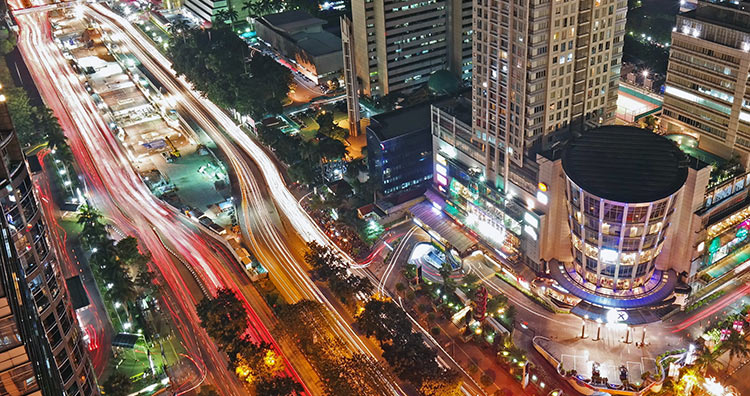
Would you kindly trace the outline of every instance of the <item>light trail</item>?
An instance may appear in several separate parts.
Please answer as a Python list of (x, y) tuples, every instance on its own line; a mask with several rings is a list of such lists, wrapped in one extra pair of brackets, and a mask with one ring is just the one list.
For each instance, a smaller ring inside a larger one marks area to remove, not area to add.
[[(285, 192), (283, 199), (279, 201), (275, 189), (268, 192), (276, 203), (276, 207), (293, 207), (301, 210), (296, 200), (288, 191), (281, 175), (264, 151), (258, 146), (221, 110), (198, 93), (182, 78), (176, 78), (170, 64), (142, 34), (123, 18), (99, 4), (91, 4), (85, 14), (95, 20), (113, 36), (121, 39), (120, 48), (126, 48), (135, 55), (171, 94), (182, 99), (178, 102), (224, 152), (239, 182), (242, 209), (241, 214), (245, 225), (254, 231), (245, 233), (256, 255), (268, 269), (287, 301), (297, 301), (304, 298), (322, 303), (335, 319), (329, 323), (336, 334), (346, 342), (352, 352), (362, 353), (375, 359), (372, 346), (366, 345), (310, 278), (306, 271), (298, 263), (298, 256), (292, 253), (290, 247), (298, 244), (290, 237), (279, 232), (277, 227), (283, 226), (282, 221), (269, 214), (268, 203), (249, 163), (247, 151), (243, 152), (216, 127), (216, 121), (224, 131), (233, 130), (238, 137), (242, 136), (253, 148), (252, 154), (263, 156), (264, 162), (257, 162), (262, 174), (273, 172), (276, 178), (269, 181)], [(404, 393), (392, 385), (394, 394)], [(316, 233), (322, 235), (317, 228), (313, 227)], [(295, 253), (301, 256), (302, 250)], [(245, 148), (242, 142), (239, 147)]]
[(746, 283), (745, 285), (720, 298), (716, 302), (712, 302), (709, 307), (691, 316), (680, 323), (673, 326), (672, 329), (672, 333), (680, 332), (686, 329), (692, 325), (715, 314), (738, 299), (750, 293), (750, 283)]
[[(193, 298), (177, 270), (171, 257), (152, 228), (159, 231), (190, 265), (197, 269), (202, 279), (213, 293), (220, 287), (235, 285), (234, 280), (225, 270), (227, 266), (216, 253), (213, 245), (195, 230), (195, 225), (189, 222), (174, 209), (155, 198), (134, 171), (122, 149), (98, 111), (97, 107), (52, 40), (46, 12), (29, 13), (16, 17), (20, 27), (19, 46), (37, 85), (48, 106), (53, 109), (69, 139), (75, 158), (87, 180), (95, 206), (105, 211), (125, 234), (137, 235), (141, 243), (151, 252), (153, 265), (163, 277), (173, 296), (165, 296), (163, 301), (170, 311), (189, 353), (194, 360), (204, 365), (203, 371), (210, 372), (212, 382), (226, 395), (238, 395), (246, 392), (236, 378), (226, 370), (227, 363), (206, 333), (199, 326)], [(251, 316), (249, 331), (254, 340), (268, 342), (275, 346), (278, 353), (286, 359), (265, 327), (247, 301), (242, 298)], [(299, 377), (287, 362), (287, 373), (299, 381)], [(194, 387), (195, 383), (187, 383), (185, 387)]]
[[(360, 268), (357, 263), (322, 232), (289, 191), (282, 175), (265, 150), (254, 141), (221, 109), (192, 88), (191, 84), (182, 77), (177, 78), (170, 62), (151, 42), (143, 33), (124, 18), (100, 4), (88, 4), (85, 13), (120, 40), (120, 48), (127, 48), (148, 69), (170, 94), (180, 98), (179, 105), (191, 115), (225, 154), (238, 180), (241, 197), (241, 212), (245, 236), (287, 301), (297, 301), (302, 298), (317, 301), (324, 305), (335, 319), (330, 325), (335, 333), (348, 343), (350, 350), (377, 359), (374, 352), (377, 348), (371, 342), (367, 346), (327, 298), (311, 280), (306, 270), (300, 265), (302, 254), (307, 247), (295, 240), (300, 237), (304, 242), (314, 241), (339, 253), (357, 275), (367, 277), (376, 286), (379, 281), (371, 273)], [(265, 182), (265, 190), (261, 190), (250, 163), (256, 165)], [(404, 394), (398, 384), (389, 384), (394, 394)], [(467, 384), (474, 394), (484, 393), (481, 388)], [(264, 191), (274, 203), (269, 212), (269, 201), (262, 195)], [(270, 215), (277, 210), (284, 218), (277, 218)], [(284, 220), (291, 225), (293, 236), (288, 232)], [(294, 252), (290, 248), (294, 246), (300, 247)], [(429, 334), (422, 331), (429, 339)]]

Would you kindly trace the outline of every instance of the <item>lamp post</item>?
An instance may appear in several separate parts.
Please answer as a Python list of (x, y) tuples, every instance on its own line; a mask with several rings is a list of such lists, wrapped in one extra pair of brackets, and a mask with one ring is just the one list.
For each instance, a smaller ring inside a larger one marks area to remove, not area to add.
[(581, 339), (583, 339), (587, 338), (586, 333), (585, 335), (586, 326), (586, 322), (588, 319), (589, 318), (588, 315), (585, 315), (582, 321), (582, 328), (581, 335)]
[(627, 344), (631, 343), (629, 335), (630, 335), (631, 329), (629, 326), (626, 326), (626, 334), (625, 341), (623, 341)]
[(596, 320), (597, 324), (597, 335), (595, 341), (597, 341), (601, 340), (600, 334), (601, 332), (601, 326), (602, 322), (601, 318), (597, 318)]

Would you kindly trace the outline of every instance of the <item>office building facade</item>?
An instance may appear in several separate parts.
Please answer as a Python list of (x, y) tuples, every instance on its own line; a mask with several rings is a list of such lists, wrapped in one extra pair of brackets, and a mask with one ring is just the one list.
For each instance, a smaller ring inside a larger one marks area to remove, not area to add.
[(353, 0), (352, 5), (352, 41), (354, 57), (350, 66), (359, 80), (360, 95), (379, 97), (390, 93), (411, 89), (426, 83), (431, 73), (440, 70), (449, 69), (468, 80), (471, 60), (470, 44), (472, 33), (470, 23), (472, 2), (467, 0), (428, 0), (417, 2), (405, 2), (390, 0)]
[[(2, 213), (2, 237), (4, 244), (2, 249), (2, 288), (5, 292), (6, 306), (15, 317), (17, 330), (15, 337), (3, 338), (7, 343), (4, 348), (20, 342), (26, 345), (26, 352), (35, 370), (36, 378), (41, 394), (52, 396), (99, 395), (98, 389), (79, 326), (64, 284), (58, 262), (48, 240), (47, 227), (33, 187), (25, 157), (17, 138), (3, 97), (0, 103), (0, 128), (2, 160), (0, 164), (0, 209)], [(7, 309), (0, 309), (0, 316), (4, 311), (5, 332), (13, 332)], [(1, 380), (3, 387), (10, 385)]]
[(432, 143), (430, 137), (430, 105), (418, 105), (413, 107), (396, 110), (374, 116), (366, 129), (368, 168), (379, 198), (391, 196), (426, 187), (432, 178)]
[(738, 155), (746, 168), (750, 165), (750, 84), (747, 77), (750, 72), (750, 3), (746, 1), (735, 4), (728, 2), (713, 2), (699, 1), (697, 9), (677, 16), (676, 25), (673, 32), (663, 105), (662, 128), (668, 134), (685, 134), (697, 139), (699, 148), (725, 158)]

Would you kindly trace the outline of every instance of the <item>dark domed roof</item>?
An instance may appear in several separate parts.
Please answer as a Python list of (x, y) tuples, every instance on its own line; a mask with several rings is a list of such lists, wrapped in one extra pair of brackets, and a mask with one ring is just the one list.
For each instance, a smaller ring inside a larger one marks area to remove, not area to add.
[(582, 189), (601, 198), (626, 203), (639, 203), (652, 202), (666, 197), (678, 191), (683, 185), (687, 177), (688, 163), (686, 157), (672, 141), (647, 130), (628, 126), (606, 126), (591, 130), (570, 142), (565, 149), (562, 156), (562, 166), (567, 176)]
[(458, 77), (448, 70), (442, 70), (434, 72), (429, 78), (428, 83), (429, 90), (438, 95), (443, 95), (456, 93), (461, 87), (462, 83)]

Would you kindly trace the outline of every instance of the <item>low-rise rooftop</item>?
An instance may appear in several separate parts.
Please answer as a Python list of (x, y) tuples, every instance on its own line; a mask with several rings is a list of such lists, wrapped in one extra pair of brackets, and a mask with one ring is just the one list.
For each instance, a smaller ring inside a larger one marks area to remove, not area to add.
[(372, 117), (371, 122), (367, 129), (375, 133), (380, 141), (389, 140), (419, 130), (430, 129), (430, 104), (427, 103), (383, 113)]

